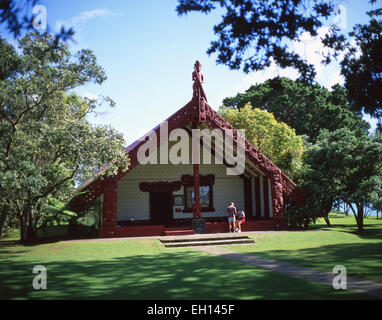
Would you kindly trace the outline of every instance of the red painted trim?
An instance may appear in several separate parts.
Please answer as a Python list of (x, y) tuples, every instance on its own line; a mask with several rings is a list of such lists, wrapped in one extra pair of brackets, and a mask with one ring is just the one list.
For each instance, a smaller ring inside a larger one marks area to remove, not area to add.
[(273, 216), (275, 217), (283, 214), (284, 207), (283, 196), (283, 190), (284, 192), (283, 183), (283, 176), (280, 169), (274, 170), (273, 169), (270, 176), (271, 184), (272, 208), (273, 212)]
[(117, 209), (118, 187), (118, 183), (116, 177), (108, 177), (103, 181), (105, 181), (104, 188), (103, 208), (102, 221), (102, 229), (112, 228), (116, 227), (117, 219)]

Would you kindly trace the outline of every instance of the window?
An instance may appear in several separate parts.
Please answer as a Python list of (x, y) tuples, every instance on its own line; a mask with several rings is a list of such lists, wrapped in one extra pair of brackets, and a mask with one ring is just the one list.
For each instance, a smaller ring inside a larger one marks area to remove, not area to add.
[[(201, 186), (199, 187), (200, 197), (200, 201), (203, 209), (204, 208), (210, 208), (211, 206), (211, 198), (210, 200), (211, 187), (209, 186)], [(185, 194), (186, 202), (186, 208), (191, 208), (194, 203), (194, 187), (192, 186), (187, 186), (186, 188), (185, 186), (185, 190), (186, 196)]]
[[(208, 176), (200, 176), (200, 185), (199, 189), (201, 206), (202, 206), (202, 212), (210, 212), (215, 211), (213, 204), (213, 188), (214, 178), (213, 174)], [(192, 206), (194, 203), (194, 195), (193, 176), (182, 176), (182, 180), (184, 187), (184, 202), (185, 206), (183, 212), (192, 212)]]
[(173, 206), (179, 207), (180, 206), (184, 206), (184, 195), (173, 195)]

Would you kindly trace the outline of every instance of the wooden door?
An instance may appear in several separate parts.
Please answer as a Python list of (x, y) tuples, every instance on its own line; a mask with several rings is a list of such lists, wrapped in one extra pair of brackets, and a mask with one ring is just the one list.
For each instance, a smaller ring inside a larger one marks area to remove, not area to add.
[(153, 224), (168, 224), (173, 219), (172, 196), (172, 192), (150, 192), (150, 219)]

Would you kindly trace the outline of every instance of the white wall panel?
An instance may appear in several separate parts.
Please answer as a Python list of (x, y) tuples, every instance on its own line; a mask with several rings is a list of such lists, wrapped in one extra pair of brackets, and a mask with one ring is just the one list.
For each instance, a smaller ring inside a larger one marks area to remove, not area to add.
[[(139, 183), (145, 181), (145, 182), (164, 181), (180, 181), (183, 174), (193, 175), (193, 168), (192, 164), (182, 164), (174, 165), (170, 163), (168, 164), (154, 164), (138, 165), (118, 182), (118, 193), (117, 216), (118, 220), (128, 220), (131, 216), (136, 220), (145, 220), (150, 218), (149, 197), (149, 192), (142, 192), (139, 188)], [(209, 217), (226, 216), (226, 209), (231, 201), (235, 202), (237, 208), (244, 209), (244, 189), (243, 180), (237, 176), (228, 176), (226, 173), (226, 165), (214, 164), (215, 160), (212, 156), (212, 164), (200, 164), (199, 169), (200, 175), (214, 174), (215, 178), (215, 183), (213, 186), (213, 204), (216, 212), (203, 212), (202, 217)], [(193, 213), (174, 212), (174, 218), (191, 218)], [(182, 189), (174, 194), (183, 194), (183, 187)]]

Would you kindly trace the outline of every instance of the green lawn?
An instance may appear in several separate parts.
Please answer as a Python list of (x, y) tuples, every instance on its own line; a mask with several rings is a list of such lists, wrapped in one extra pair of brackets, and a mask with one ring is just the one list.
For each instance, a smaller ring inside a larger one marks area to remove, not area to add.
[(331, 272), (335, 265), (342, 265), (346, 267), (348, 275), (367, 279), (382, 282), (382, 219), (371, 218), (365, 219), (365, 231), (361, 234), (357, 234), (354, 217), (349, 217), (337, 215), (332, 215), (331, 220), (333, 227), (331, 228), (326, 227), (324, 220), (320, 219), (317, 223), (316, 230), (303, 232), (293, 232), (274, 234), (267, 234), (252, 236), (256, 242), (256, 246), (231, 246), (230, 249), (238, 252), (260, 256), (289, 262), (295, 264)]
[[(369, 297), (348, 291), (336, 291), (329, 286), (301, 279), (281, 275), (277, 273), (202, 253), (192, 249), (166, 249), (156, 240), (134, 240), (89, 242), (83, 241), (75, 242), (61, 241), (25, 246), (8, 239), (0, 240), (0, 299), (360, 299)], [(239, 246), (229, 247), (234, 250), (281, 259), (326, 270), (337, 264), (344, 264), (352, 274), (362, 271), (362, 276), (380, 281), (382, 261), (382, 224), (375, 225), (370, 235), (360, 236), (350, 233), (345, 224), (332, 231), (319, 231), (297, 232), (256, 237), (257, 243), (252, 250), (247, 246)], [(47, 270), (47, 290), (33, 290), (32, 285), (33, 275), (32, 270), (36, 264), (44, 265)], [(372, 275), (378, 271), (379, 276)]]

